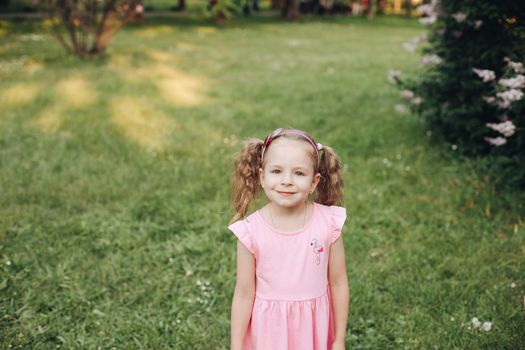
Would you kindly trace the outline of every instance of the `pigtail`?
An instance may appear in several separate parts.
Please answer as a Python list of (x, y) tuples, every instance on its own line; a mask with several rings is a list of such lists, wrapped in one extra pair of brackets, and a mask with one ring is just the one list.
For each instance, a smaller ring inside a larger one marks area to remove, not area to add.
[(234, 164), (234, 170), (232, 178), (232, 200), (235, 211), (235, 214), (229, 223), (234, 222), (245, 217), (249, 206), (252, 201), (262, 189), (259, 178), (259, 170), (262, 166), (261, 161), (261, 156), (263, 145), (263, 140), (252, 139), (248, 141), (237, 155)]
[(343, 177), (341, 165), (334, 151), (329, 146), (323, 146), (323, 150), (324, 154), (321, 158), (319, 166), (319, 171), (321, 178), (317, 186), (314, 200), (318, 203), (325, 205), (339, 205), (342, 203), (344, 186), (343, 181)]

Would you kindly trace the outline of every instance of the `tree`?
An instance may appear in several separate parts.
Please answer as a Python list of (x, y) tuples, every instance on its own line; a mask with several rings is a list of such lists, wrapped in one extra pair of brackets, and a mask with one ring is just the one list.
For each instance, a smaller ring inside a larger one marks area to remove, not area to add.
[(48, 13), (52, 26), (53, 34), (64, 48), (70, 53), (83, 58), (101, 54), (107, 47), (112, 36), (122, 27), (127, 23), (140, 18), (144, 10), (143, 4), (138, 0), (48, 0)]
[(283, 6), (281, 12), (283, 17), (290, 20), (294, 20), (298, 18), (299, 16), (299, 9), (300, 1), (298, 0), (284, 0), (283, 2)]

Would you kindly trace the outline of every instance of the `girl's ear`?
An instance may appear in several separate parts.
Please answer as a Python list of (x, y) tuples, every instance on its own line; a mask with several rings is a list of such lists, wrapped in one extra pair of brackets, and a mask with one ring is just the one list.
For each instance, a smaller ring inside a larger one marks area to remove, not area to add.
[(321, 178), (321, 174), (320, 173), (316, 173), (313, 178), (310, 191), (312, 193), (314, 192)]

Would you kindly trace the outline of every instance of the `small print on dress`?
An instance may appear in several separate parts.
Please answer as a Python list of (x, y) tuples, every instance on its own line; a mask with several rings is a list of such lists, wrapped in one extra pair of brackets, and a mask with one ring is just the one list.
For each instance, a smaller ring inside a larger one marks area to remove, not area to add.
[(315, 255), (315, 261), (316, 265), (319, 265), (320, 264), (321, 254), (322, 252), (323, 254), (324, 250), (323, 246), (318, 243), (317, 239), (314, 238), (311, 242), (310, 245), (312, 248), (312, 250)]

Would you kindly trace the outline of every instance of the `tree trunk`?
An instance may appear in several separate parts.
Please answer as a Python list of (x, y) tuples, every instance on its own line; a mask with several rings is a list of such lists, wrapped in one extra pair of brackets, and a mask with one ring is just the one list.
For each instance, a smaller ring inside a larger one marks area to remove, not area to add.
[(282, 10), (283, 8), (283, 0), (271, 0), (271, 8), (275, 10)]
[(411, 0), (407, 0), (406, 6), (407, 8), (407, 16), (410, 17), (412, 16), (413, 6), (412, 2)]
[(282, 9), (282, 16), (287, 19), (290, 20), (294, 20), (298, 18), (299, 16), (299, 0), (284, 0), (284, 5)]
[(178, 0), (177, 7), (176, 6), (177, 11), (182, 11), (186, 9), (186, 1), (184, 0)]

